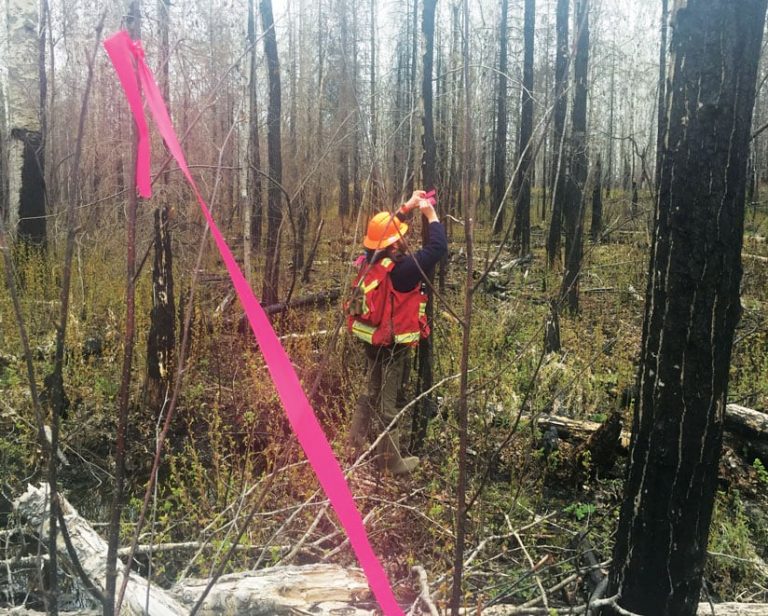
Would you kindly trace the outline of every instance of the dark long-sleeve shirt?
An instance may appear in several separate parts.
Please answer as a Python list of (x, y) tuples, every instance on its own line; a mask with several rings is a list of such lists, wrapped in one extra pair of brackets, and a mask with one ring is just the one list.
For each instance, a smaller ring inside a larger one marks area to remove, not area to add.
[(408, 292), (418, 285), (423, 279), (421, 271), (426, 272), (433, 268), (447, 252), (447, 238), (445, 229), (441, 223), (436, 221), (429, 224), (428, 229), (428, 240), (422, 248), (411, 254), (402, 256), (396, 263), (390, 275), (394, 289), (399, 292)]

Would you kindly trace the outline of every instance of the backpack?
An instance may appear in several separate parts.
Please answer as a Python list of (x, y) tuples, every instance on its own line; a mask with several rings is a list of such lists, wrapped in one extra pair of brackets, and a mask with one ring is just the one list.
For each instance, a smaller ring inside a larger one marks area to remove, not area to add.
[(392, 285), (389, 273), (395, 265), (391, 258), (386, 257), (371, 264), (364, 260), (357, 260), (358, 272), (352, 284), (349, 301), (345, 305), (346, 317), (359, 321), (373, 327), (378, 327), (381, 323), (386, 307), (386, 303), (392, 293)]

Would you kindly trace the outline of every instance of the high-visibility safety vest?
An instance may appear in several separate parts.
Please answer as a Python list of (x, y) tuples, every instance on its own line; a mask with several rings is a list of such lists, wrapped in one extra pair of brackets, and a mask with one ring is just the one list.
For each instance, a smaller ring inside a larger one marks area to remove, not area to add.
[(427, 295), (420, 284), (409, 292), (399, 292), (393, 288), (390, 274), (396, 263), (389, 258), (384, 258), (374, 264), (362, 263), (353, 282), (351, 298), (346, 306), (348, 329), (353, 335), (370, 344), (377, 346), (396, 344), (416, 345), (421, 338), (426, 338), (430, 332), (426, 316)]

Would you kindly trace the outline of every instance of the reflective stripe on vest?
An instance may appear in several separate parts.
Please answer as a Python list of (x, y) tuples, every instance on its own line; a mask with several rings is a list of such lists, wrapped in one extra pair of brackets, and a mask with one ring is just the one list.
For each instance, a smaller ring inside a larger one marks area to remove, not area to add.
[(373, 343), (373, 336), (377, 328), (365, 324), (357, 320), (353, 320), (351, 331), (354, 335), (368, 343), (371, 344)]
[(419, 341), (420, 335), (420, 331), (415, 332), (400, 334), (394, 336), (394, 342), (398, 344), (411, 344)]
[(373, 280), (369, 285), (364, 285), (364, 280), (360, 282), (360, 287), (363, 291), (362, 304), (362, 314), (365, 315), (369, 313), (370, 309), (367, 303), (366, 298), (366, 294), (373, 290), (380, 284), (380, 280)]

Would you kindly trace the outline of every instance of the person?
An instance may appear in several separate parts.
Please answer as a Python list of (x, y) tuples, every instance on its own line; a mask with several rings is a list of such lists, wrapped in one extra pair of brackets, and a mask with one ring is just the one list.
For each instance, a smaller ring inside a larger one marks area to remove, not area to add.
[[(347, 325), (350, 332), (362, 342), (366, 362), (367, 385), (354, 410), (349, 433), (349, 443), (356, 458), (366, 446), (372, 427), (377, 436), (389, 425), (399, 410), (398, 397), (407, 375), (411, 348), (430, 333), (425, 314), (427, 298), (424, 275), (434, 267), (447, 251), (446, 233), (436, 214), (434, 193), (416, 190), (408, 201), (394, 215), (387, 212), (376, 213), (369, 221), (363, 243), (366, 252), (356, 261), (357, 273), (353, 282), (351, 297), (347, 305)], [(419, 463), (419, 457), (402, 455), (398, 427), (394, 426), (379, 442), (376, 449), (376, 462), (379, 468), (400, 475), (411, 473)], [(417, 207), (428, 223), (428, 239), (420, 250), (409, 255), (404, 237), (409, 227), (406, 220)]]

